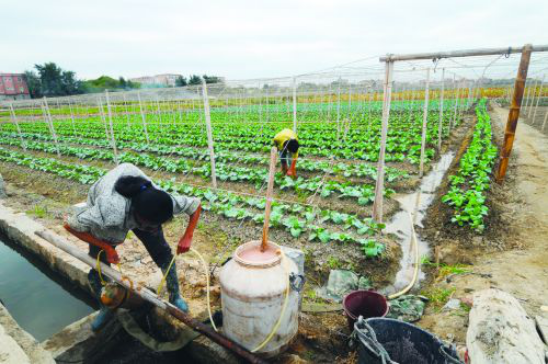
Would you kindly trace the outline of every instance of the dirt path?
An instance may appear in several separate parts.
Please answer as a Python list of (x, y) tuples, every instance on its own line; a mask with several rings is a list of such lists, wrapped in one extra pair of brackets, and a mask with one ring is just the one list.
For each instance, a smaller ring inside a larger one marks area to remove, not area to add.
[[(462, 298), (475, 291), (490, 288), (498, 288), (516, 296), (530, 316), (541, 315), (548, 317), (548, 313), (540, 311), (540, 306), (548, 304), (548, 138), (535, 129), (520, 120), (517, 130), (513, 153), (509, 167), (512, 171), (504, 187), (505, 191), (506, 201), (499, 201), (503, 207), (503, 218), (511, 227), (511, 234), (507, 238), (507, 245), (518, 247), (516, 249), (481, 254), (473, 258), (472, 274), (454, 275), (449, 282), (445, 281), (437, 285), (440, 290), (453, 291), (452, 298)], [(444, 339), (448, 339), (464, 346), (468, 321), (467, 309), (460, 309), (437, 312), (428, 309), (426, 316), (419, 322), (420, 326), (432, 331)], [(493, 122), (503, 131), (508, 113), (507, 109), (495, 108), (491, 113)]]

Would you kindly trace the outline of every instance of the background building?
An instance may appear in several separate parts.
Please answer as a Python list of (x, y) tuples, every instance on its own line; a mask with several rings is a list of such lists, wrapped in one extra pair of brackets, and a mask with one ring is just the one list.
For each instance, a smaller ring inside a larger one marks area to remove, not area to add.
[(29, 99), (30, 95), (28, 87), (23, 74), (11, 73), (0, 73), (0, 100), (14, 100)]
[(146, 76), (135, 78), (131, 78), (130, 81), (134, 82), (138, 82), (142, 85), (147, 85), (151, 86), (156, 85), (171, 87), (174, 87), (176, 84), (176, 80), (182, 75), (176, 74), (160, 74), (153, 76)]

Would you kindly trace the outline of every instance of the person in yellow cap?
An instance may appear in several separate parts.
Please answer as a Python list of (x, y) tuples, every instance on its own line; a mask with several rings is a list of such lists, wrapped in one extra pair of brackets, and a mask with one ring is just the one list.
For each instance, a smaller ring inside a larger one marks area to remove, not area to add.
[[(284, 129), (274, 136), (273, 143), (277, 148), (280, 153), (281, 164), (282, 168), (282, 172), (286, 175), (291, 177), (296, 178), (296, 163), (298, 156), (299, 145), (297, 135), (293, 130), (289, 129)], [(291, 165), (288, 169), (288, 162), (291, 156), (292, 160)]]

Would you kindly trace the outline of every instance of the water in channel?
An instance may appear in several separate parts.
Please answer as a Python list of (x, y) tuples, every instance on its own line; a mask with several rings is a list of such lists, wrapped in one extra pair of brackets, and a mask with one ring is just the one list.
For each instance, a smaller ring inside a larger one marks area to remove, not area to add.
[[(414, 224), (421, 227), (428, 207), (430, 206), (434, 199), (436, 189), (441, 183), (446, 172), (449, 168), (455, 156), (455, 151), (450, 151), (441, 156), (440, 160), (435, 163), (431, 171), (422, 178), (420, 186), (415, 192), (396, 196), (395, 199), (400, 203), (402, 210), (395, 214), (387, 224), (385, 230), (386, 233), (394, 233), (398, 238), (403, 254), (400, 263), (400, 269), (397, 274), (395, 281), (392, 287), (387, 287), (385, 290), (389, 292), (398, 291), (407, 286), (413, 277), (414, 265), (414, 254), (411, 245), (412, 228), (411, 223), (411, 217), (414, 221)], [(429, 247), (428, 242), (424, 241), (417, 235), (417, 241), (420, 258), (429, 254)], [(424, 274), (420, 271), (416, 285), (424, 278)]]
[(70, 324), (91, 313), (95, 309), (90, 305), (95, 305), (92, 299), (83, 292), (79, 291), (65, 282), (41, 262), (32, 257), (28, 253), (4, 243), (5, 239), (0, 237), (0, 299), (9, 312), (22, 328), (31, 334), (39, 341), (43, 341)]

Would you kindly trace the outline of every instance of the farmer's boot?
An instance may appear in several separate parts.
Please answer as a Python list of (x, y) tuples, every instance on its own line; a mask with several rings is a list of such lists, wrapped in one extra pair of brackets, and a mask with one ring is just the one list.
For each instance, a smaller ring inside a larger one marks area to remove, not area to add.
[(176, 268), (174, 264), (171, 268), (166, 278), (166, 286), (169, 293), (169, 302), (184, 312), (188, 312), (188, 305), (181, 296), (180, 291), (178, 278)]
[(102, 329), (114, 316), (114, 312), (110, 309), (102, 304), (100, 299), (102, 287), (101, 281), (97, 271), (92, 269), (88, 275), (88, 279), (93, 293), (98, 300), (100, 305), (100, 309), (98, 314), (95, 318), (91, 324), (91, 328), (94, 333)]

